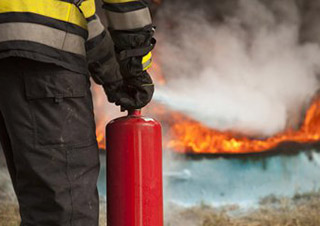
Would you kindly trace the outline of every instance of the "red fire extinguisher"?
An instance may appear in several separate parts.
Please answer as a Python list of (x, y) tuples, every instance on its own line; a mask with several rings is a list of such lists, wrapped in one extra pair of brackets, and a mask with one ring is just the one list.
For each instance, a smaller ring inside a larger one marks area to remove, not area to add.
[(141, 116), (141, 110), (130, 111), (128, 116), (119, 118), (112, 121), (106, 126), (107, 154), (107, 226), (163, 226), (163, 203), (162, 180), (162, 154), (161, 125), (153, 119)]

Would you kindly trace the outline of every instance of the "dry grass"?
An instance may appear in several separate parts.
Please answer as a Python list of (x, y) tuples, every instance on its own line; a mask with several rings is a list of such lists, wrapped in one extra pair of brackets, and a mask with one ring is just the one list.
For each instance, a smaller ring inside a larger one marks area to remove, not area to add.
[(18, 226), (19, 224), (20, 219), (19, 216), (18, 208), (16, 204), (16, 203), (9, 201), (11, 202), (6, 202), (5, 205), (2, 205), (2, 201), (4, 200), (1, 200), (0, 211), (0, 226)]
[[(261, 200), (259, 208), (244, 212), (237, 206), (230, 206), (218, 209), (217, 209), (204, 205), (197, 207), (186, 209), (182, 209), (178, 207), (170, 206), (170, 212), (167, 213), (165, 226), (320, 226), (320, 192), (313, 192), (306, 194), (298, 194), (291, 199), (279, 198), (271, 196)], [(1, 201), (0, 210), (0, 226), (19, 226), (19, 218), (17, 205), (10, 200), (4, 202)], [(106, 211), (105, 204), (101, 204), (100, 226), (106, 226)]]
[(100, 209), (100, 213), (99, 226), (106, 226), (106, 204), (105, 202), (101, 202)]
[(259, 208), (241, 213), (241, 208), (234, 206), (226, 207), (222, 209), (217, 209), (204, 205), (200, 207), (183, 210), (177, 208), (172, 211), (168, 215), (166, 226), (320, 226), (320, 192), (311, 192), (313, 193), (302, 194), (298, 194), (291, 199), (283, 198), (279, 198), (272, 196), (261, 200)]
[[(12, 187), (10, 183), (9, 175), (5, 172), (1, 166), (3, 164), (1, 160), (0, 162), (0, 226), (18, 226), (18, 223), (20, 219), (19, 217), (19, 213), (17, 204), (13, 191)], [(0, 154), (0, 160), (2, 159)]]

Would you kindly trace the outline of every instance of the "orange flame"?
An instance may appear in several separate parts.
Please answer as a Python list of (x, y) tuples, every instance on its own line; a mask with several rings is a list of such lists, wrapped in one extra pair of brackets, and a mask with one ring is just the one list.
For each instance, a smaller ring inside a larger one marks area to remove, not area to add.
[(316, 99), (312, 104), (308, 110), (304, 121), (299, 131), (289, 130), (264, 140), (255, 139), (251, 139), (247, 137), (238, 137), (234, 134), (230, 132), (223, 132), (208, 128), (200, 123), (187, 119), (182, 116), (175, 116), (181, 119), (172, 126), (171, 131), (173, 136), (172, 140), (168, 142), (168, 147), (181, 153), (211, 153), (216, 154), (218, 153), (227, 154), (261, 152), (277, 147), (281, 143), (290, 141), (300, 143), (320, 141), (320, 99)]
[(92, 87), (92, 91), (94, 98), (94, 107), (96, 119), (96, 134), (98, 145), (100, 149), (105, 150), (106, 147), (105, 142), (105, 127), (107, 123), (107, 122), (111, 120), (111, 118), (108, 111), (106, 113), (105, 108), (107, 103), (107, 99), (102, 88), (102, 87), (99, 86), (93, 83)]
[(101, 150), (105, 150), (106, 149), (105, 136), (104, 128), (98, 128), (97, 126), (96, 132), (97, 136), (97, 139), (98, 145)]
[[(292, 142), (303, 143), (320, 141), (320, 97), (314, 100), (307, 112), (303, 123), (299, 130), (288, 130), (266, 139), (251, 139), (248, 137), (238, 135), (231, 132), (223, 132), (209, 128), (198, 122), (190, 119), (180, 113), (175, 113), (171, 112), (164, 107), (156, 104), (151, 104), (151, 107), (147, 108), (145, 112), (149, 115), (155, 115), (157, 119), (170, 126), (168, 136), (164, 137), (166, 148), (173, 150), (180, 153), (192, 153), (215, 154), (235, 154), (261, 152), (269, 150), (276, 147), (280, 144), (286, 142)], [(100, 149), (105, 149), (105, 125), (113, 116), (106, 114), (102, 114), (97, 120), (97, 138)], [(160, 65), (154, 62), (153, 66), (149, 71), (155, 81), (159, 85), (164, 85), (166, 81), (161, 69)], [(92, 92), (96, 94), (95, 97), (96, 113), (101, 111), (106, 102), (106, 98), (101, 89), (99, 89), (95, 85)]]

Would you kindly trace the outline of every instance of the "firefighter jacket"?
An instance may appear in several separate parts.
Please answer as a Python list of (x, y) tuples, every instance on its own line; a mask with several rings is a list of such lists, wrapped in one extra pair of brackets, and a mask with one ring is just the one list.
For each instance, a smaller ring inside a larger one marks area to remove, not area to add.
[[(87, 73), (88, 69), (88, 61), (87, 57), (89, 52), (99, 53), (95, 48), (103, 46), (102, 42), (109, 42), (110, 37), (105, 30), (96, 14), (95, 0), (0, 0), (0, 59), (14, 56), (27, 58), (43, 62), (53, 63), (79, 73)], [(141, 0), (104, 0), (104, 4), (110, 28), (118, 30), (131, 30), (142, 28), (152, 23), (150, 13), (146, 4)], [(110, 54), (106, 52), (100, 51), (100, 56), (94, 56), (99, 62), (103, 64), (103, 59), (107, 59)]]

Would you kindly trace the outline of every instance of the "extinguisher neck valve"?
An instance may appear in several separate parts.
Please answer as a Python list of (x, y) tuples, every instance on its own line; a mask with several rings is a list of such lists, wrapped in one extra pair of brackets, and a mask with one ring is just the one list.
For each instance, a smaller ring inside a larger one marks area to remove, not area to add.
[(128, 111), (128, 115), (131, 116), (141, 116), (141, 109), (135, 109), (137, 110), (132, 110)]

